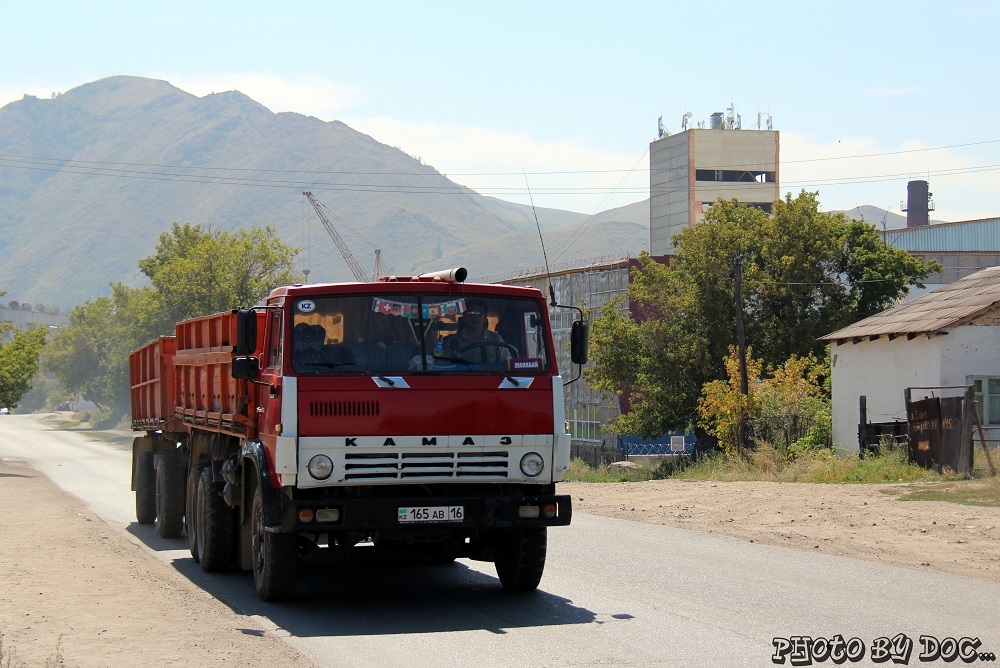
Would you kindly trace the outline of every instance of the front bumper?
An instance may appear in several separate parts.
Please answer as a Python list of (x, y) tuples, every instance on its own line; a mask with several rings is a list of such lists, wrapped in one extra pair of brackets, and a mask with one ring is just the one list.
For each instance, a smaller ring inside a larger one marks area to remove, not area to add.
[[(567, 495), (538, 495), (534, 496), (470, 496), (371, 498), (351, 498), (292, 501), (284, 498), (280, 527), (268, 527), (271, 531), (320, 533), (327, 532), (361, 532), (368, 533), (402, 530), (435, 530), (512, 529), (569, 525), (572, 517), (571, 497)], [(399, 520), (399, 509), (415, 507), (449, 507), (459, 506), (463, 508), (463, 518), (459, 521), (404, 523)], [(316, 511), (322, 509), (338, 509), (340, 519), (336, 522), (300, 522), (299, 511), (306, 508)], [(523, 506), (554, 506), (556, 511), (553, 517), (540, 516), (532, 519), (520, 517), (518, 509)]]

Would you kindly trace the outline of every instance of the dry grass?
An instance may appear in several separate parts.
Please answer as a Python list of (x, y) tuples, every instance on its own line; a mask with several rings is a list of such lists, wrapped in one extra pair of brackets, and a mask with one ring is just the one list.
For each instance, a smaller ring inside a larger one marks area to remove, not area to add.
[(711, 456), (695, 461), (687, 460), (661, 464), (654, 468), (640, 465), (633, 468), (602, 467), (593, 469), (581, 460), (574, 460), (565, 476), (566, 481), (595, 482), (633, 482), (666, 478), (695, 480), (836, 483), (859, 483), (938, 482), (946, 481), (955, 484), (936, 493), (958, 502), (1000, 505), (1000, 478), (991, 477), (982, 451), (976, 453), (974, 469), (970, 477), (947, 473), (941, 474), (909, 462), (906, 448), (885, 448), (879, 456), (862, 458), (839, 456), (830, 451), (818, 451), (789, 460), (776, 448), (764, 443), (743, 457)]

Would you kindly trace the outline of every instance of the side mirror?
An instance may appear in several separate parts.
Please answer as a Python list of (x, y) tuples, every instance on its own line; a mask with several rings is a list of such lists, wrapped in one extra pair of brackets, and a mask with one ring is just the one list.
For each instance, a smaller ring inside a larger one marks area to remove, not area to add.
[(573, 321), (571, 332), (570, 341), (570, 353), (572, 363), (581, 365), (588, 361), (589, 331), (589, 323), (583, 320)]
[(239, 356), (232, 359), (231, 375), (235, 379), (239, 379), (254, 380), (260, 376), (260, 362), (258, 358), (253, 356)]
[(248, 309), (235, 310), (237, 327), (236, 342), (233, 351), (236, 355), (244, 356), (251, 355), (256, 351), (257, 339), (257, 315), (255, 311)]

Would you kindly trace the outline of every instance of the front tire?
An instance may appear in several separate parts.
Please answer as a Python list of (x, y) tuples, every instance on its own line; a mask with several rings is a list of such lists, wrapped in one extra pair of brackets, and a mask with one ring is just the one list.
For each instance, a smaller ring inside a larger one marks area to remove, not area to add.
[(156, 455), (156, 531), (162, 538), (176, 538), (180, 536), (183, 529), (185, 498), (184, 464), (177, 451)]
[(531, 591), (537, 588), (543, 573), (547, 548), (547, 528), (541, 527), (499, 532), (495, 538), (494, 551), (494, 560), (498, 578), (506, 591)]
[(254, 493), (251, 515), (251, 546), (254, 578), (257, 594), (263, 601), (275, 601), (289, 598), (294, 591), (298, 572), (297, 538), (295, 534), (269, 532), (265, 530), (265, 525), (262, 488), (258, 485)]
[(135, 503), (137, 523), (145, 525), (153, 524), (156, 518), (156, 473), (153, 452), (137, 452), (136, 457)]

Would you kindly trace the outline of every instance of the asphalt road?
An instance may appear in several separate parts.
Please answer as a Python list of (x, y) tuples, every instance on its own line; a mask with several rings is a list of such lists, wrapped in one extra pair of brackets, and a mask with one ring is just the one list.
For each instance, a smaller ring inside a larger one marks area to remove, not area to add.
[[(865, 657), (843, 665), (873, 665), (872, 652), (879, 639), (905, 635), (913, 643), (907, 665), (961, 665), (963, 660), (920, 662), (921, 637), (980, 639), (979, 651), (1000, 655), (1000, 585), (988, 581), (757, 544), (718, 535), (576, 514), (571, 527), (550, 529), (547, 569), (538, 592), (522, 596), (503, 593), (490, 564), (462, 560), (450, 566), (322, 568), (305, 563), (295, 602), (271, 605), (257, 600), (249, 573), (204, 574), (189, 556), (184, 539), (163, 540), (135, 522), (133, 496), (129, 489), (130, 456), (128, 439), (102, 440), (89, 433), (52, 430), (32, 416), (0, 416), (0, 457), (24, 460), (92, 508), (114, 530), (145, 547), (154, 558), (172, 567), (240, 614), (253, 615), (301, 652), (323, 666), (461, 666), (465, 667), (562, 666), (773, 666), (774, 638), (860, 639)], [(811, 665), (837, 665), (829, 658)]]

